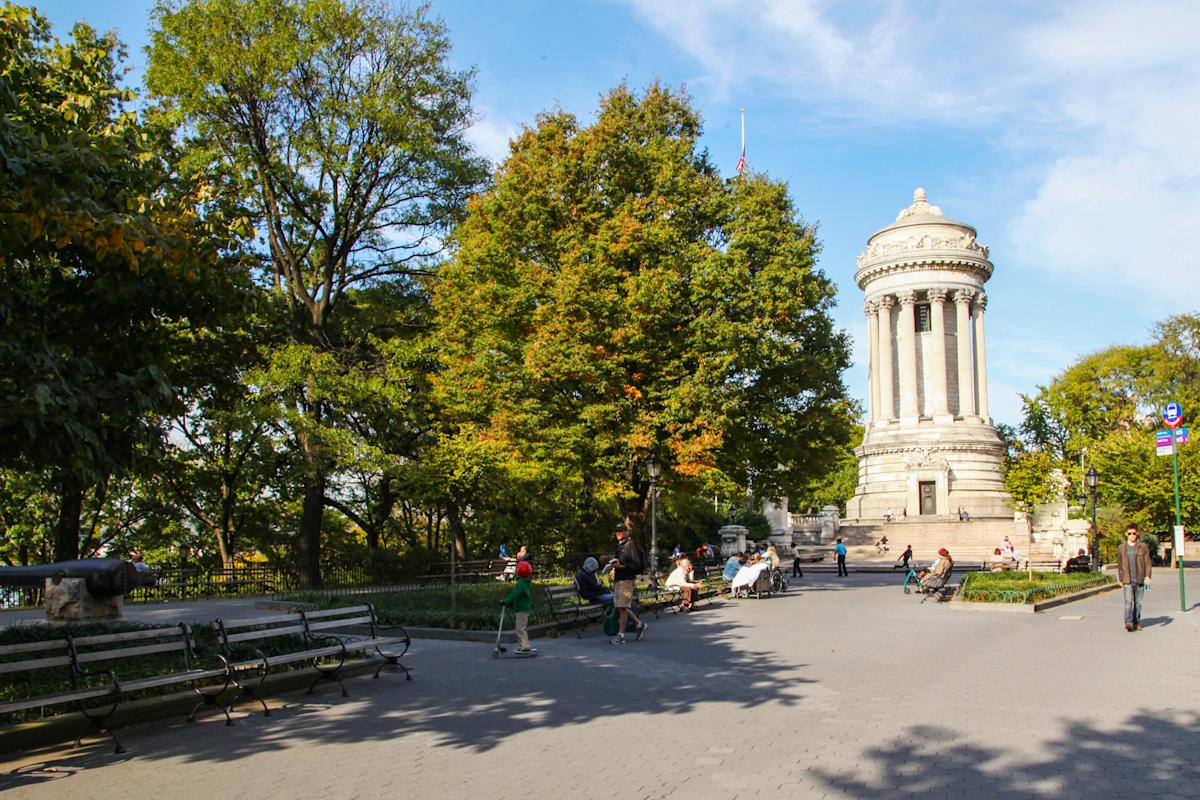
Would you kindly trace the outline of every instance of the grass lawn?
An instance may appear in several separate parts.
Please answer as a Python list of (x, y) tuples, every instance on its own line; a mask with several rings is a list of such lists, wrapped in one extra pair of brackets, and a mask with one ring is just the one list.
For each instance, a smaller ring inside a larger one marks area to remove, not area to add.
[(1032, 579), (1027, 571), (995, 572), (967, 573), (960, 594), (963, 600), (971, 602), (1030, 603), (1114, 582), (1110, 576), (1093, 573), (1080, 573), (1064, 574), (1053, 572), (1032, 572)]

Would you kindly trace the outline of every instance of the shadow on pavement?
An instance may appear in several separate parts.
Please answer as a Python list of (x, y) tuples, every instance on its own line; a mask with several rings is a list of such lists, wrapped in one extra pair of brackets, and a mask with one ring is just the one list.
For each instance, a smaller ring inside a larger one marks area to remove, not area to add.
[(1193, 797), (1200, 782), (1200, 770), (1195, 755), (1200, 744), (1200, 713), (1184, 712), (1173, 714), (1140, 713), (1128, 718), (1116, 729), (1102, 729), (1087, 723), (1074, 723), (1062, 737), (1048, 743), (1041, 758), (1013, 762), (1014, 754), (969, 743), (967, 735), (940, 725), (909, 727), (907, 741), (865, 749), (862, 757), (882, 768), (884, 778), (870, 781), (822, 770), (817, 772), (825, 783), (853, 798), (918, 796), (922, 797), (1055, 798), (1114, 797)]
[[(731, 624), (720, 607), (648, 620), (646, 639), (615, 647), (593, 626), (581, 640), (570, 634), (541, 644), (542, 655), (535, 659), (492, 659), (490, 644), (417, 641), (405, 662), (415, 673), (412, 683), (386, 671), (378, 681), (359, 676), (345, 681), (351, 696), (345, 700), (327, 683), (313, 696), (289, 695), (286, 707), (273, 709), (271, 716), (234, 714), (238, 724), (229, 728), (208, 717), (196, 725), (155, 723), (122, 732), (129, 754), (121, 757), (92, 747), (0, 776), (0, 790), (61, 778), (69, 774), (131, 758), (152, 767), (157, 759), (175, 758), (195, 762), (232, 763), (252, 754), (293, 749), (309, 741), (325, 744), (384, 741), (415, 734), (433, 735), (433, 745), (488, 751), (506, 738), (534, 729), (567, 728), (597, 719), (629, 714), (660, 715), (686, 714), (705, 702), (728, 704), (733, 712), (769, 704), (793, 705), (803, 700), (802, 686), (814, 682), (802, 674), (803, 665), (753, 651), (753, 633)], [(793, 592), (754, 603), (785, 603), (801, 595)], [(250, 712), (253, 702), (244, 700), (238, 711)], [(597, 741), (598, 754), (612, 743)]]

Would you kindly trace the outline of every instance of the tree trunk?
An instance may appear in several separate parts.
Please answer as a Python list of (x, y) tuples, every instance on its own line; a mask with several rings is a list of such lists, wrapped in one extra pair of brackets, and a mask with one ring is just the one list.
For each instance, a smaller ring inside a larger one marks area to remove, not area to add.
[(456, 503), (450, 503), (447, 509), (447, 513), (450, 532), (455, 549), (456, 559), (463, 560), (467, 558), (467, 551), (465, 531), (463, 527), (461, 511)]
[(55, 528), (55, 544), (54, 561), (78, 560), (80, 549), (80, 522), (82, 511), (84, 490), (83, 483), (77, 476), (69, 473), (61, 473), (58, 478), (59, 512)]
[(320, 564), (321, 537), (324, 507), (324, 500), (326, 476), (322, 470), (313, 466), (306, 471), (304, 482), (305, 487), (297, 550), (299, 579), (301, 588), (306, 589), (320, 588), (322, 584)]

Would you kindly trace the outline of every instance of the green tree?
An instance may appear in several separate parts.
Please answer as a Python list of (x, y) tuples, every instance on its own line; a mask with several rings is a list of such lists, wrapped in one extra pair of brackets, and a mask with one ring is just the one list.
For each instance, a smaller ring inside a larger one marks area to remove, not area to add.
[(172, 373), (180, 330), (205, 324), (213, 309), (225, 307), (213, 294), (227, 284), (226, 261), (238, 220), (202, 200), (204, 185), (178, 172), (168, 129), (144, 124), (124, 106), (133, 96), (117, 87), (122, 49), (114, 37), (77, 25), (69, 44), (55, 40), (45, 19), (27, 9), (7, 4), (0, 9), (0, 197), (0, 392), (0, 464), (46, 476), (58, 500), (54, 555), (59, 560), (79, 557), (84, 496), (130, 470), (141, 453), (152, 453), (158, 436), (153, 417), (173, 406), (180, 376)]
[(303, 466), (303, 502), (296, 547), (302, 582), (320, 584), (320, 552), (329, 476), (347, 450), (345, 429), (337, 427), (337, 406), (369, 384), (370, 375), (353, 374), (361, 361), (337, 339), (334, 312), (350, 290), (384, 281), (407, 281), (434, 268), (442, 247), (441, 236), (485, 174), (485, 164), (473, 156), (462, 134), (470, 123), (470, 74), (448, 67), (449, 43), (443, 26), (429, 18), (425, 9), (399, 13), (374, 0), (203, 0), (185, 3), (162, 0), (156, 8), (146, 80), (164, 115), (188, 133), (192, 165), (219, 177), (222, 192), (248, 205), (260, 232), (266, 278), (282, 299), (289, 340), (271, 359), (265, 378), (280, 393), (292, 437)]
[(835, 288), (815, 266), (815, 231), (799, 219), (783, 185), (759, 175), (724, 182), (697, 144), (702, 122), (686, 96), (655, 84), (639, 95), (622, 86), (603, 98), (595, 124), (585, 127), (565, 111), (544, 114), (514, 142), (492, 190), (475, 198), (454, 238), (455, 258), (444, 267), (434, 288), (442, 369), (435, 377), (436, 390), (458, 439), (491, 441), (504, 454), (513, 473), (555, 473), (567, 494), (587, 493), (617, 506), (630, 525), (640, 529), (648, 507), (647, 456), (656, 452), (665, 462), (663, 490), (682, 492), (751, 486), (762, 496), (784, 494), (830, 466), (851, 435), (842, 374), (848, 363), (847, 341), (829, 317)]

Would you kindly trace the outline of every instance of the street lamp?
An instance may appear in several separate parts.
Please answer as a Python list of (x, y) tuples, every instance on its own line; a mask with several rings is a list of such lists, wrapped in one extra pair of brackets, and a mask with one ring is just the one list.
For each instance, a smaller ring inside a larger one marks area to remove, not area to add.
[(650, 551), (651, 563), (651, 586), (657, 589), (658, 585), (658, 553), (657, 549), (656, 508), (657, 479), (661, 473), (662, 466), (657, 456), (653, 453), (647, 458), (646, 467), (650, 482), (650, 489), (652, 506), (651, 523), (651, 547)]
[(1086, 485), (1092, 501), (1092, 550), (1091, 554), (1092, 570), (1098, 572), (1100, 567), (1099, 558), (1099, 533), (1096, 520), (1097, 512), (1097, 489), (1099, 476), (1095, 468), (1091, 467), (1087, 472), (1085, 478)]

